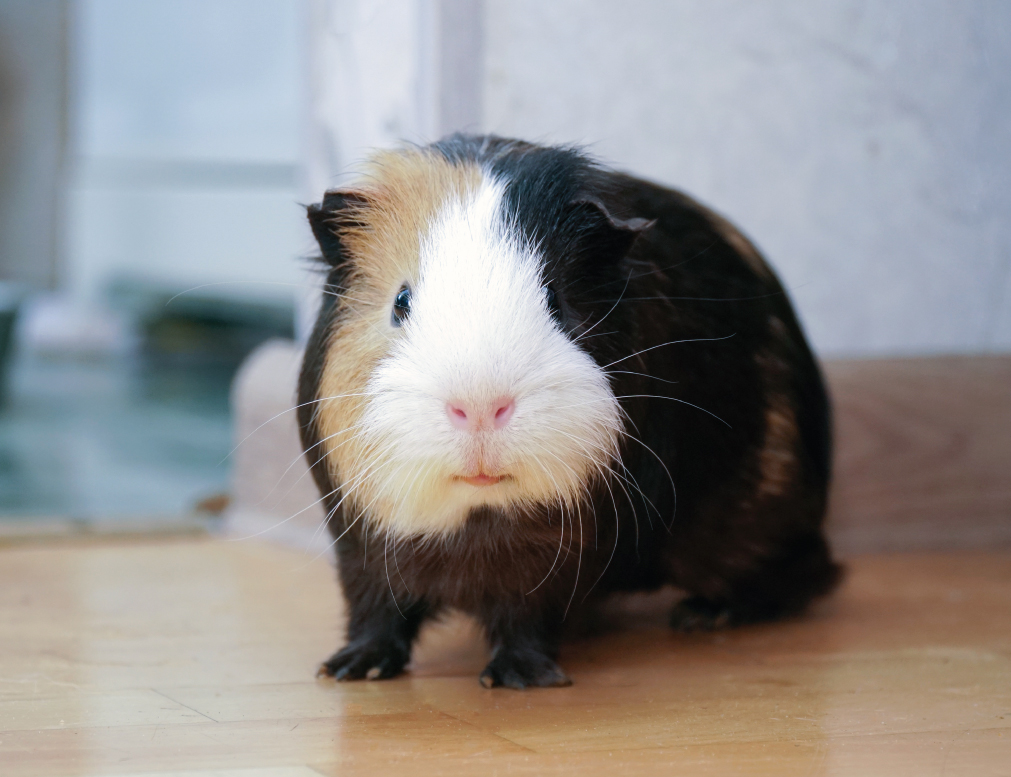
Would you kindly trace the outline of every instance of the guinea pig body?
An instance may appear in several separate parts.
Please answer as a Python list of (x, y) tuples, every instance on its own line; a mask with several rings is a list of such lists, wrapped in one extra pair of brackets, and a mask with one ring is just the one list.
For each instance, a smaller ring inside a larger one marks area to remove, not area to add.
[(832, 588), (838, 577), (822, 529), (831, 459), (830, 410), (822, 379), (783, 289), (755, 248), (730, 224), (681, 193), (598, 167), (575, 150), (458, 134), (427, 147), (380, 154), (354, 189), (331, 192), (308, 213), (328, 271), (323, 306), (306, 350), (299, 390), (302, 441), (325, 505), (349, 612), (347, 645), (320, 668), (337, 679), (386, 678), (402, 672), (421, 624), (450, 608), (473, 614), (484, 627), (493, 653), (481, 682), (519, 688), (569, 683), (555, 662), (561, 625), (570, 610), (607, 593), (676, 585), (688, 594), (671, 615), (675, 629), (710, 628), (789, 616)]

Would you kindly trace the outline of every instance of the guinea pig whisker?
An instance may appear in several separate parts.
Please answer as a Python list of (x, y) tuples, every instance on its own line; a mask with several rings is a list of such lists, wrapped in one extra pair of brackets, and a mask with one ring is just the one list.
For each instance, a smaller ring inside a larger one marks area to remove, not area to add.
[(343, 292), (331, 291), (327, 289), (338, 288), (330, 284), (325, 284), (322, 288), (323, 293), (329, 296), (344, 300), (350, 300), (357, 303), (367, 305), (371, 303), (367, 300), (364, 300), (353, 297)]
[[(603, 477), (602, 468), (611, 474), (618, 475), (605, 461), (616, 459), (623, 469), (628, 470), (613, 451), (600, 444), (556, 427), (544, 424), (543, 428), (565, 437), (571, 441), (577, 443), (581, 453), (587, 458), (593, 461), (598, 468), (598, 474)], [(590, 497), (589, 486), (584, 483), (583, 487), (586, 498)], [(593, 456), (593, 449), (600, 453), (603, 457)]]
[[(677, 268), (694, 260), (704, 255), (716, 245), (719, 241), (715, 240), (703, 249), (688, 257), (672, 264), (661, 266), (651, 265), (641, 272), (630, 272), (627, 277), (626, 284), (633, 279), (638, 279), (659, 273), (663, 273)], [(614, 282), (612, 281), (607, 283), (601, 284), (584, 292), (588, 294)], [(627, 301), (646, 299), (658, 299), (658, 297), (651, 297), (647, 298), (626, 298)], [(663, 297), (665, 299), (675, 299), (677, 298)], [(605, 302), (610, 300), (600, 300)], [(570, 283), (565, 288), (572, 284)]]
[[(542, 584), (548, 580), (554, 570), (559, 559), (564, 538), (565, 523), (564, 518), (563, 505), (559, 501), (560, 521), (560, 528), (559, 543), (556, 555), (548, 571), (542, 580), (532, 589), (525, 595), (529, 595), (536, 591)], [(534, 460), (542, 470), (547, 471), (536, 456), (533, 456)]]
[(188, 288), (172, 296), (164, 303), (167, 306), (181, 296), (210, 287), (244, 285), (256, 285), (279, 286), (315, 290), (319, 289), (323, 294), (341, 299), (345, 299), (364, 304), (371, 304), (366, 300), (360, 300), (345, 293), (329, 290), (336, 287), (332, 284), (299, 283), (272, 281), (232, 280), (207, 283)]
[(368, 475), (372, 473), (368, 470), (361, 473), (349, 483), (344, 486), (344, 493), (332, 509), (330, 509), (313, 534), (312, 539), (314, 541), (321, 531), (327, 527), (339, 508), (342, 506), (346, 499), (352, 496), (355, 491)]
[[(339, 507), (360, 488), (366, 479), (377, 472), (385, 466), (389, 466), (392, 462), (386, 461), (363, 468), (345, 487), (345, 493), (328, 515), (325, 521), (321, 525), (325, 526), (336, 512)], [(356, 467), (353, 471), (357, 471)]]
[[(327, 512), (322, 520), (317, 527), (312, 536), (310, 545), (315, 542), (317, 537), (321, 535), (329, 525), (343, 502), (345, 497), (343, 495), (336, 505)], [(332, 543), (327, 548), (332, 547), (333, 543)]]
[(330, 522), (338, 509), (343, 499), (341, 499), (334, 507), (326, 512), (322, 521), (317, 526), (310, 539), (309, 546), (313, 544), (323, 531), (328, 527)]
[[(304, 457), (308, 455), (310, 451), (322, 445), (329, 440), (362, 426), (356, 423), (355, 425), (326, 436), (296, 456), (281, 474), (275, 484), (265, 496), (255, 504), (258, 506), (264, 504), (276, 490), (290, 470)], [(281, 502), (302, 480), (305, 476), (311, 472), (312, 468), (324, 460), (327, 456), (353, 440), (353, 436), (333, 448), (326, 450), (314, 461), (306, 469), (276, 501)]]
[(345, 307), (353, 312), (359, 319), (363, 321), (378, 335), (382, 338), (386, 338), (386, 334), (377, 329), (369, 318), (361, 313), (351, 305), (345, 302)]
[(253, 435), (265, 426), (286, 414), (307, 406), (324, 402), (339, 399), (357, 396), (376, 396), (376, 392), (357, 392), (345, 394), (323, 397), (311, 400), (286, 409), (276, 414), (259, 425), (249, 433), (233, 447), (225, 457), (219, 462), (219, 466), (231, 456)]
[(321, 497), (295, 513), (260, 531), (248, 536), (229, 538), (229, 541), (244, 541), (261, 536), (275, 529), (291, 520), (307, 510), (323, 501), (338, 490), (336, 488), (330, 492), (321, 496)]
[(626, 374), (649, 378), (673, 385), (679, 384), (679, 381), (672, 381), (653, 376), (643, 373), (632, 371), (620, 370), (622, 371), (607, 371), (606, 374), (611, 375)]
[(274, 281), (232, 280), (206, 283), (188, 288), (172, 296), (165, 303), (165, 307), (178, 298), (187, 294), (207, 288), (222, 286), (249, 285), (257, 285), (280, 286), (310, 289), (315, 289), (320, 287), (316, 284), (312, 283), (298, 283)]
[[(381, 496), (381, 491), (372, 500), (369, 504), (362, 508), (355, 520), (356, 521), (361, 517), (366, 514), (371, 507), (378, 501)], [(363, 565), (367, 564), (367, 555), (363, 554)], [(367, 534), (364, 543), (367, 550), (368, 545)], [(371, 522), (366, 520), (365, 525), (367, 530)], [(392, 462), (386, 462), (387, 465), (396, 462), (390, 461)], [(375, 527), (378, 532), (379, 527)], [(387, 576), (389, 581), (388, 573)]]
[(629, 276), (639, 278), (655, 274), (658, 272), (666, 272), (684, 265), (708, 253), (712, 248), (718, 244), (719, 239), (712, 241), (708, 246), (686, 258), (672, 264), (659, 267), (655, 266), (643, 272)]
[(390, 538), (393, 549), (393, 554), (395, 565), (395, 569), (409, 597), (414, 597), (409, 586), (400, 569), (397, 554), (397, 548), (398, 542), (396, 536), (391, 532), (387, 532), (387, 536)]
[(597, 337), (603, 337), (616, 334), (620, 334), (614, 330), (609, 332), (602, 332), (591, 335), (585, 337), (581, 336), (573, 340), (573, 342), (580, 342)]
[[(624, 298), (625, 302), (640, 301), (689, 301), (712, 302), (739, 302), (766, 299), (771, 297), (784, 296), (787, 292), (784, 290), (764, 294), (742, 297), (706, 297), (684, 296), (663, 296), (629, 297)], [(808, 284), (800, 284), (799, 286), (791, 287), (791, 290), (807, 285)], [(610, 302), (613, 300), (599, 300), (599, 302)]]
[[(677, 490), (672, 476), (662, 458), (649, 446), (636, 436), (626, 434), (627, 439), (633, 440), (638, 443), (657, 459), (667, 474), (672, 488), (673, 498), (674, 503), (671, 521), (670, 525), (672, 525), (677, 511)], [(670, 526), (667, 526), (668, 533), (670, 533)], [(662, 515), (660, 519), (662, 523)]]
[[(638, 514), (635, 508), (635, 500), (621, 477), (616, 482), (623, 492), (628, 503), (633, 516), (633, 525), (635, 528), (635, 541), (634, 545), (638, 554), (639, 541), (640, 537), (640, 532)], [(647, 517), (649, 521), (648, 512)], [(650, 520), (650, 526), (652, 525)]]
[[(358, 521), (375, 502), (378, 497), (361, 510), (340, 535), (336, 536), (313, 560), (317, 559), (325, 553), (329, 552), (357, 523)], [(344, 495), (338, 503), (328, 515), (324, 525), (329, 522), (333, 515), (340, 506), (364, 481), (365, 476), (370, 472), (364, 472), (358, 479), (356, 484), (349, 492)], [(365, 521), (366, 533), (364, 543), (366, 550), (368, 545), (367, 534), (369, 523)], [(362, 563), (367, 563), (367, 555)], [(383, 464), (388, 464), (391, 462), (386, 462)]]
[(577, 568), (572, 592), (569, 599), (562, 617), (563, 622), (567, 618), (567, 614), (577, 591), (581, 567), (583, 547), (583, 524), (581, 512), (578, 515), (578, 520), (580, 535), (580, 539), (578, 549)]
[(398, 612), (405, 621), (406, 617), (399, 606), (392, 584), (389, 573), (388, 560), (388, 551), (391, 534), (387, 531), (384, 535), (384, 565), (391, 597)]
[[(569, 523), (570, 531), (569, 545), (566, 550), (566, 557), (571, 556), (571, 545), (575, 536), (575, 532), (573, 526), (573, 521), (578, 521), (580, 536), (578, 547), (577, 566), (573, 592), (563, 614), (563, 620), (567, 617), (567, 613), (578, 588), (578, 582), (581, 571), (582, 554), (584, 545), (582, 512), (580, 507), (583, 503), (583, 499), (575, 503), (572, 509), (567, 510), (562, 507), (563, 517), (567, 515)], [(548, 450), (547, 453), (555, 458), (575, 476), (575, 472), (570, 466), (554, 453)], [(553, 477), (549, 473), (549, 477), (554, 481)], [(589, 497), (588, 489), (585, 496)], [(575, 510), (576, 515), (573, 515), (573, 510)], [(548, 575), (552, 572), (550, 569)]]
[[(622, 480), (628, 481), (630, 477), (632, 482), (628, 485), (634, 485), (635, 487), (647, 502), (649, 507), (653, 507), (654, 511), (657, 512), (658, 518), (663, 518), (651, 500), (648, 499), (642, 491), (631, 472), (621, 459), (621, 456), (613, 456), (613, 460), (619, 464), (627, 477), (621, 476)], [(633, 420), (623, 408), (619, 404), (619, 410), (626, 420), (636, 431), (636, 435), (640, 435), (640, 434)], [(636, 437), (628, 434), (626, 430), (622, 428), (617, 428), (617, 433), (624, 437), (628, 437), (636, 440)], [(634, 504), (631, 495), (623, 488), (626, 492), (626, 495), (629, 500), (630, 507), (633, 511), (633, 515), (635, 513)], [(615, 472), (612, 467), (608, 469), (617, 476), (619, 473)], [(637, 516), (634, 515), (635, 520), (635, 524), (638, 528), (638, 523)], [(648, 510), (647, 512), (647, 517), (649, 520)]]
[[(624, 297), (623, 301), (627, 302), (646, 301), (665, 301), (672, 298), (662, 295), (650, 295), (652, 296), (634, 297)], [(594, 300), (603, 303), (613, 302), (616, 300), (610, 299), (605, 299), (601, 300)]]
[[(613, 490), (611, 487), (611, 475), (615, 474), (611, 467), (607, 466), (598, 469), (598, 474), (602, 483), (609, 493), (615, 515), (617, 518), (618, 512), (617, 503), (615, 499)], [(596, 511), (593, 511), (595, 536), (594, 545), (595, 551), (599, 549), (599, 530)]]
[[(584, 456), (594, 462), (600, 477), (606, 483), (609, 475), (619, 479), (619, 485), (625, 493), (634, 514), (634, 501), (621, 480), (633, 487), (654, 510), (660, 518), (659, 512), (635, 481), (634, 477), (615, 452), (597, 442), (583, 438), (572, 433), (546, 424), (543, 428), (563, 436), (577, 444)], [(616, 462), (627, 475), (617, 472), (608, 462)], [(587, 499), (590, 499), (589, 486), (584, 484)], [(594, 455), (593, 450), (597, 452), (603, 456)], [(636, 527), (639, 521), (635, 518)]]
[(637, 394), (635, 395), (627, 395), (615, 397), (617, 399), (646, 398), (663, 399), (672, 401), (690, 406), (703, 412), (711, 416), (725, 425), (729, 428), (733, 428), (729, 423), (712, 412), (702, 407), (678, 398), (661, 395), (653, 395)]
[[(652, 520), (649, 513), (649, 507), (657, 514), (659, 520), (663, 520), (660, 512), (649, 498), (643, 491), (629, 469), (620, 460), (619, 462), (624, 474), (610, 468), (611, 474), (619, 480), (619, 486), (621, 486), (629, 502), (630, 507), (635, 513), (634, 500), (623, 484), (626, 484), (635, 489), (643, 499), (647, 509), (646, 514), (649, 525), (652, 529)], [(638, 521), (636, 515), (636, 524), (638, 527)]]
[[(642, 272), (630, 272), (626, 279), (626, 287), (631, 280), (641, 278), (675, 269), (704, 255), (716, 245), (719, 241), (715, 240), (707, 246), (707, 247), (687, 258), (672, 264), (663, 266), (658, 266), (652, 265)], [(587, 290), (585, 293), (589, 294), (614, 282), (610, 281)], [(574, 281), (566, 285), (565, 290), (576, 281)]]
[[(396, 510), (404, 510), (404, 494), (412, 492), (416, 483), (423, 474), (427, 475), (431, 467), (431, 461), (419, 467), (414, 466), (414, 476), (409, 484), (405, 483), (404, 479), (400, 477), (403, 471), (414, 464), (413, 460), (407, 464), (403, 463), (393, 471), (388, 471), (382, 486), (378, 489), (378, 493), (388, 493), (391, 487), (391, 477), (395, 477), (401, 484), (396, 494), (391, 500)], [(383, 455), (389, 453), (394, 445), (388, 445)]]
[(663, 347), (671, 345), (693, 342), (707, 342), (727, 340), (735, 336), (736, 333), (729, 335), (720, 337), (704, 338), (688, 338), (671, 341), (652, 346), (648, 348), (637, 351), (600, 368), (605, 371), (616, 364), (647, 352)]
[(424, 474), (426, 478), (432, 468), (432, 462), (430, 461), (420, 467), (416, 467), (414, 477), (409, 484), (402, 481), (400, 488), (392, 501), (397, 510), (404, 510), (404, 505), (405, 492), (411, 493), (419, 479)]
[[(608, 490), (613, 505), (615, 521), (615, 539), (610, 556), (599, 576), (588, 589), (581, 602), (585, 602), (596, 586), (604, 576), (612, 561), (617, 548), (620, 535), (620, 516), (614, 494), (607, 480), (604, 483)], [(638, 534), (638, 523), (634, 506), (629, 496), (630, 506), (632, 510), (634, 524)]]
[[(346, 485), (344, 489), (345, 492), (334, 506), (328, 511), (323, 520), (319, 525), (312, 536), (313, 542), (321, 531), (327, 526), (343, 503), (353, 492), (357, 485), (356, 481)], [(328, 495), (328, 496), (336, 492), (337, 488)]]
[(628, 278), (621, 293), (615, 301), (610, 310), (600, 319), (588, 329), (575, 338), (574, 342), (578, 343), (582, 339), (607, 318), (615, 309), (621, 300), (628, 288), (631, 278)]

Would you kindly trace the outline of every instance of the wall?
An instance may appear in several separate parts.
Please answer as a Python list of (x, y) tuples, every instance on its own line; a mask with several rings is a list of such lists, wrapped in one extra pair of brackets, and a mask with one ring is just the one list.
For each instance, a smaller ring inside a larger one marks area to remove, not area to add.
[(488, 0), (485, 5), (484, 128), (497, 133), (549, 141), (584, 143), (605, 162), (688, 191), (735, 220), (769, 256), (793, 294), (814, 343), (824, 355), (862, 355), (1011, 350), (1011, 4), (973, 0), (879, 3), (850, 0), (751, 2), (747, 0), (643, 0), (615, 3), (604, 0)]
[(42, 3), (31, 0), (0, 0), (0, 280), (14, 280), (36, 288), (55, 284), (60, 264), (59, 235), (62, 207), (63, 168), (66, 133), (67, 62), (65, 53), (67, 33), (67, 2), (53, 0)]

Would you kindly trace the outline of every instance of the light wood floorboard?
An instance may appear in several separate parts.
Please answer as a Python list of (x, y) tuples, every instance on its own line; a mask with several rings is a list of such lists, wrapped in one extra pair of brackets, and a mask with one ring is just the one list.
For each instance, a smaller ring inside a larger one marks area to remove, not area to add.
[(257, 541), (192, 540), (19, 546), (0, 549), (0, 773), (6, 777), (141, 775), (188, 777), (302, 777), (357, 774), (464, 775), (845, 775), (1011, 775), (1011, 552), (858, 556), (840, 593), (801, 620), (716, 634), (673, 636), (662, 623), (671, 594), (625, 600), (609, 610), (606, 620), (616, 629), (567, 643), (561, 661), (576, 681), (572, 688), (520, 692), (483, 689), (475, 678), (487, 657), (476, 630), (460, 617), (426, 631), (410, 674), (394, 681), (340, 684), (312, 678), (316, 665), (339, 644), (340, 607), (329, 561)]

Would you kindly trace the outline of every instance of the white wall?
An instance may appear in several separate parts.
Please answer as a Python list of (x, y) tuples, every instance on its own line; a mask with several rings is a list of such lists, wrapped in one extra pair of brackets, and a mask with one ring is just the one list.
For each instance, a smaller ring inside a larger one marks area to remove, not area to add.
[(844, 0), (753, 2), (749, 0), (486, 0), (484, 126), (488, 131), (538, 140), (584, 143), (605, 162), (688, 191), (729, 216), (754, 238), (781, 273), (819, 350), (827, 354), (887, 354), (1011, 350), (1011, 3), (980, 0), (924, 0), (910, 4)]
[(309, 0), (309, 95), (305, 162), (307, 196), (318, 200), (326, 188), (348, 181), (364, 157), (376, 148), (395, 146), (403, 142), (426, 143), (454, 130), (481, 131), (483, 76), (483, 0)]

